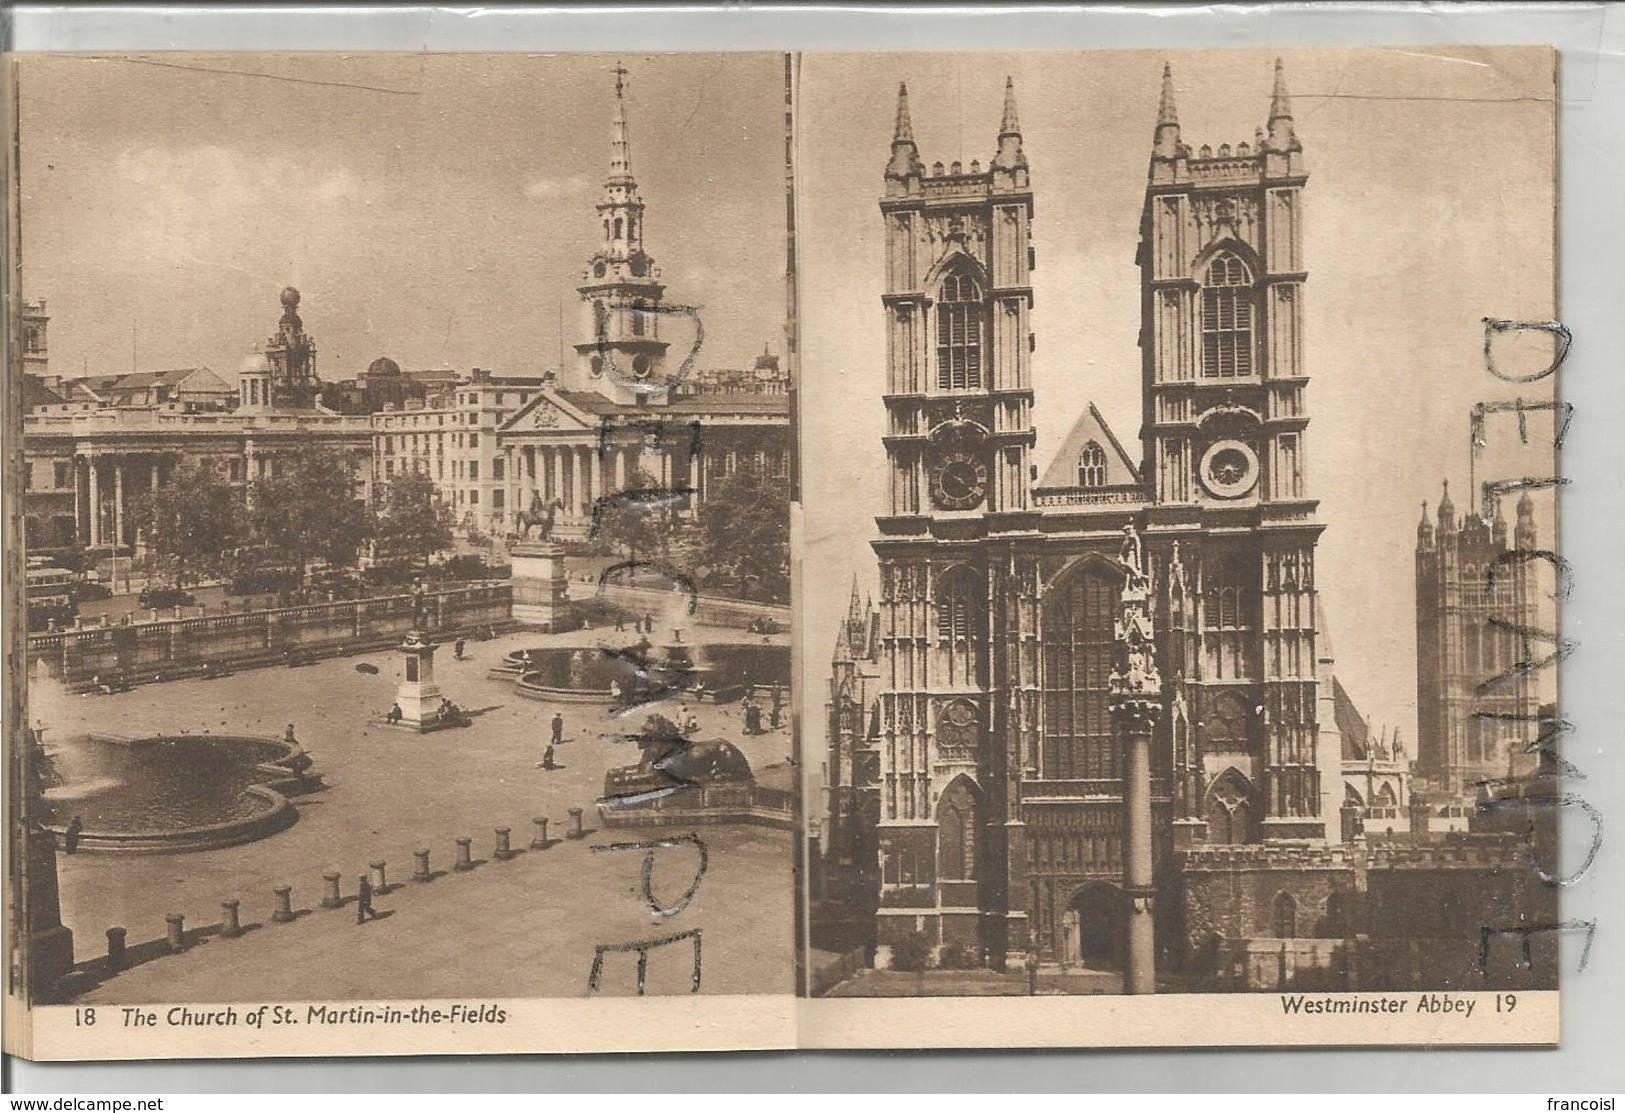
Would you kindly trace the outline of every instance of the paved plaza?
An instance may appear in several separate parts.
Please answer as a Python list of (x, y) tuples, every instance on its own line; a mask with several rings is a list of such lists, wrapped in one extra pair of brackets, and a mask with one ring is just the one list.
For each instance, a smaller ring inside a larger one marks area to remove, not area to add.
[[(248, 670), (223, 680), (183, 680), (109, 696), (69, 696), (44, 685), (31, 688), (30, 718), (47, 724), (49, 739), (95, 730), (137, 736), (157, 732), (281, 735), (290, 721), (328, 788), (296, 799), (299, 822), (266, 840), (221, 850), (161, 856), (58, 855), (63, 921), (73, 930), (80, 963), (103, 955), (107, 927), (125, 926), (137, 965), (82, 992), (85, 1001), (215, 1000), (583, 995), (595, 947), (700, 927), (705, 951), (702, 993), (787, 992), (792, 982), (792, 838), (788, 831), (738, 825), (697, 828), (709, 851), (707, 870), (690, 906), (670, 917), (652, 914), (640, 892), (641, 851), (592, 851), (592, 845), (687, 834), (687, 830), (602, 829), (594, 806), (608, 769), (637, 761), (637, 747), (618, 736), (639, 726), (654, 705), (617, 719), (606, 706), (529, 700), (486, 672), (509, 650), (524, 647), (630, 644), (637, 635), (591, 630), (557, 635), (522, 632), (468, 645), (469, 660), (454, 661), (449, 644), (436, 657), (437, 680), (445, 694), (474, 715), (473, 726), (421, 735), (381, 725), (399, 679), (401, 657), (388, 652), (340, 658), (301, 668)], [(705, 737), (723, 737), (740, 748), (758, 774), (789, 759), (788, 729), (747, 737), (738, 706), (690, 705)], [(338, 869), (348, 899), (371, 861), (382, 859), (393, 890), (375, 901), (384, 918), (357, 926), (353, 906), (322, 910), (323, 872)], [(652, 884), (656, 898), (674, 904), (692, 881), (699, 857), (691, 846), (657, 850)], [(672, 949), (651, 954), (648, 992), (687, 992), (692, 956)], [(495, 827), (510, 827), (515, 849), (529, 846), (535, 816), (549, 816), (553, 844), (504, 862), (492, 859)], [(183, 955), (151, 957), (171, 912), (204, 936)], [(606, 960), (601, 993), (634, 993), (635, 956), (621, 953)], [(246, 935), (231, 940), (212, 934), (225, 899), (240, 899)], [(554, 771), (538, 769), (555, 711), (567, 725)], [(684, 642), (755, 641), (761, 637), (701, 627), (683, 630)], [(277, 885), (293, 886), (294, 923), (271, 923)], [(472, 837), (476, 869), (451, 873), (457, 837)], [(435, 881), (412, 883), (413, 850), (429, 848)], [(585, 808), (587, 839), (562, 840), (570, 807)], [(670, 641), (671, 629), (657, 626), (654, 641)]]

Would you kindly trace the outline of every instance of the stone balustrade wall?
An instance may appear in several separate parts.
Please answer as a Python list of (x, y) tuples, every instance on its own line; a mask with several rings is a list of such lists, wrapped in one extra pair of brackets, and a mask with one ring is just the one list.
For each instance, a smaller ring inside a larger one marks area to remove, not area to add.
[[(34, 634), (28, 638), (28, 664), (34, 676), (48, 675), (75, 689), (87, 687), (97, 678), (133, 683), (195, 675), (209, 667), (236, 668), (386, 648), (398, 643), (412, 625), (413, 599), (405, 594), (239, 613)], [(429, 619), (426, 625), (433, 636), (444, 639), (511, 627), (511, 586), (507, 581), (491, 581), (444, 589), (428, 595)]]

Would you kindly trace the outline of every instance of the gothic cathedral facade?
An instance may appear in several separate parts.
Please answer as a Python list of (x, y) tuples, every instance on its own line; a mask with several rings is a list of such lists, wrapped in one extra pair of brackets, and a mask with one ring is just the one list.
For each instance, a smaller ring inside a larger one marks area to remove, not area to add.
[(845, 855), (865, 877), (845, 891), (867, 893), (882, 946), (916, 933), (1002, 969), (1032, 959), (1131, 965), (1138, 922), (1166, 948), (1180, 935), (1179, 902), (1166, 892), (1178, 847), (1335, 836), (1337, 751), (1317, 722), (1316, 504), (1307, 492), (1308, 383), (1302, 345), (1304, 158), (1279, 68), (1267, 123), (1250, 143), (1193, 150), (1181, 138), (1171, 77), (1165, 72), (1141, 222), (1143, 407), (1137, 463), (1090, 405), (1041, 477), (1034, 466), (1034, 185), (1010, 84), (992, 162), (925, 167), (913, 136), (907, 90), (901, 88), (881, 210), (886, 229), (887, 417), (890, 505), (872, 545), (880, 564), (875, 705), (831, 767), (852, 780), (831, 790), (874, 824)]

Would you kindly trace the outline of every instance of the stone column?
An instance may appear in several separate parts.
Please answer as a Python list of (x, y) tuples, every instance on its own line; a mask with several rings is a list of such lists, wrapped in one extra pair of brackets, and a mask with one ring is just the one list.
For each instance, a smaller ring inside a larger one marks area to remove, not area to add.
[(327, 871), (322, 874), (325, 888), (324, 894), (320, 901), (320, 907), (329, 909), (341, 907), (343, 901), (340, 890), (340, 873), (336, 871)]
[(81, 530), (81, 525), (85, 517), (85, 506), (87, 499), (81, 494), (80, 457), (76, 454), (72, 459), (72, 471), (74, 506), (74, 540), (81, 544), (88, 544), (88, 531)]
[(576, 452), (578, 464), (577, 470), (578, 480), (578, 498), (577, 513), (578, 517), (590, 516), (592, 504), (596, 496), (592, 473), (592, 449), (577, 447)]
[(614, 493), (619, 493), (625, 490), (627, 485), (627, 454), (618, 447), (613, 447), (609, 450), (613, 456), (613, 466), (615, 489)]
[(271, 916), (272, 922), (285, 923), (293, 921), (295, 917), (291, 905), (291, 886), (278, 886), (273, 888), (273, 892), (276, 898), (276, 907)]
[(602, 498), (607, 494), (605, 489), (606, 481), (606, 471), (603, 453), (600, 447), (596, 444), (589, 449), (591, 457), (592, 485), (595, 499)]
[(570, 839), (581, 839), (585, 837), (585, 833), (583, 829), (583, 809), (579, 807), (568, 808), (569, 822), (569, 828), (565, 836)]
[(699, 447), (691, 445), (687, 462), (688, 480), (688, 486), (691, 492), (690, 499), (690, 508), (697, 511), (701, 500), (701, 457)]
[(236, 899), (222, 900), (223, 917), (221, 935), (228, 938), (235, 938), (241, 936), (243, 932), (240, 921), (240, 901)]
[(465, 837), (455, 839), (457, 849), (453, 869), (459, 872), (471, 870), (473, 866), (471, 855), (471, 838)]
[(432, 879), (429, 862), (430, 850), (414, 850), (415, 865), (412, 880), (420, 882), (426, 882)]
[(160, 459), (154, 458), (151, 463), (150, 468), (150, 489), (156, 493), (160, 485)]
[(177, 954), (185, 950), (184, 935), (184, 915), (179, 913), (171, 913), (166, 915), (166, 942), (169, 952)]
[(660, 453), (660, 469), (659, 478), (661, 487), (668, 491), (672, 488), (673, 472), (673, 461), (669, 447), (663, 447)]
[(387, 882), (386, 865), (385, 860), (376, 860), (368, 862), (371, 876), (371, 883), (375, 892), (379, 894), (385, 894), (389, 892), (390, 888)]
[(494, 829), (495, 841), (493, 859), (500, 861), (506, 861), (514, 857), (515, 853), (511, 847), (511, 827), (500, 827)]
[(124, 501), (124, 464), (122, 458), (115, 457), (113, 466), (115, 494), (114, 501), (114, 544), (115, 548), (124, 543), (125, 506)]
[(548, 844), (548, 827), (549, 821), (547, 817), (535, 817), (533, 821), (534, 827), (534, 833), (529, 847), (536, 850), (545, 849)]
[(98, 458), (92, 454), (88, 459), (88, 491), (90, 515), (89, 520), (90, 546), (95, 547), (102, 543), (101, 532), (101, 511), (100, 484), (98, 468)]
[(1161, 680), (1156, 663), (1153, 620), (1149, 602), (1150, 584), (1144, 568), (1140, 537), (1132, 524), (1125, 527), (1120, 561), (1125, 568), (1125, 580), (1119, 601), (1115, 626), (1114, 667), (1108, 679), (1108, 709), (1122, 764), (1124, 805), (1123, 834), (1123, 896), (1127, 949), (1123, 992), (1131, 994), (1155, 993), (1155, 934), (1150, 743), (1161, 709)]
[(1124, 992), (1132, 994), (1155, 993), (1154, 878), (1153, 874), (1150, 745), (1159, 706), (1149, 701), (1135, 701), (1133, 706), (1120, 705), (1113, 708), (1124, 761), (1124, 897), (1127, 907), (1127, 948)]

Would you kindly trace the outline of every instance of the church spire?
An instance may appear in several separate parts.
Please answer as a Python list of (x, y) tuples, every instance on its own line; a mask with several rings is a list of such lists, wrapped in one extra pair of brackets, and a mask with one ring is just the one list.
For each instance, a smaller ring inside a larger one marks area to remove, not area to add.
[(1301, 145), (1295, 135), (1290, 96), (1287, 89), (1282, 59), (1276, 58), (1274, 73), (1274, 83), (1267, 129), (1266, 150), (1279, 153), (1302, 151)]
[(1171, 64), (1164, 63), (1157, 124), (1154, 136), (1154, 158), (1168, 160), (1176, 159), (1181, 154), (1180, 126), (1178, 120), (1175, 90), (1171, 73)]
[(630, 72), (618, 61), (614, 69), (616, 98), (612, 127), (612, 148), (610, 178), (611, 184), (622, 182), (630, 183), (632, 179), (627, 124), (625, 109), (625, 79)]
[(861, 622), (863, 617), (863, 610), (861, 601), (858, 576), (855, 572), (853, 579), (849, 607), (849, 620), (856, 622)]
[(885, 172), (885, 178), (899, 180), (923, 177), (924, 171), (913, 136), (906, 83), (900, 82), (891, 157)]
[(625, 260), (642, 253), (642, 222), (643, 208), (631, 165), (626, 106), (627, 78), (630, 72), (618, 61), (613, 70), (615, 78), (615, 100), (611, 126), (611, 153), (609, 174), (605, 182), (603, 197), (596, 206), (601, 216), (604, 237), (603, 257), (610, 260)]
[(995, 170), (1010, 170), (1027, 167), (1027, 160), (1022, 148), (1021, 135), (1013, 79), (1007, 76), (1000, 133), (998, 137), (998, 150), (990, 166)]

